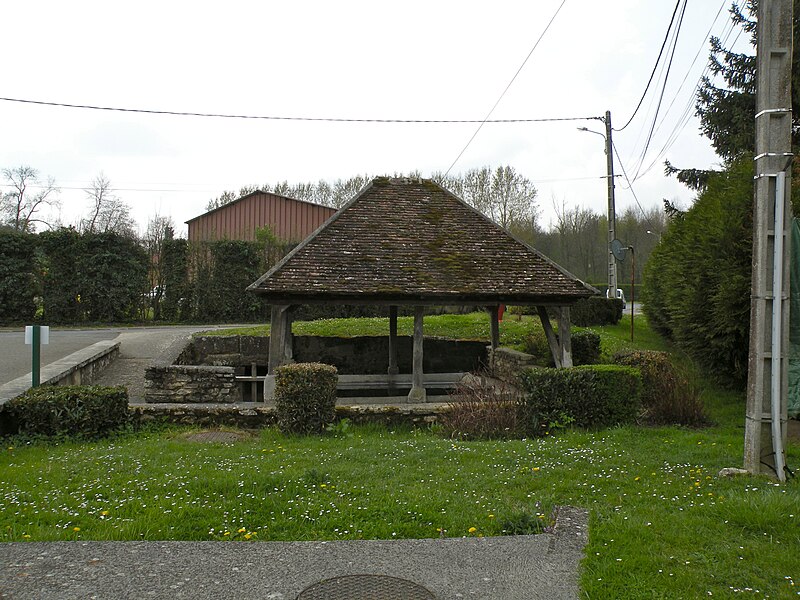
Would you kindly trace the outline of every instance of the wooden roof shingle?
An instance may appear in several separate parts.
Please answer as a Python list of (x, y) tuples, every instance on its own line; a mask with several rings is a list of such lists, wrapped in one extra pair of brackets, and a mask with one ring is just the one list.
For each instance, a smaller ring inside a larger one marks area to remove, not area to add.
[(581, 281), (431, 180), (376, 178), (315, 232), (248, 288), (275, 304), (290, 304), (323, 302), (361, 304), (379, 303), (394, 304), (567, 304), (598, 293), (596, 289)]

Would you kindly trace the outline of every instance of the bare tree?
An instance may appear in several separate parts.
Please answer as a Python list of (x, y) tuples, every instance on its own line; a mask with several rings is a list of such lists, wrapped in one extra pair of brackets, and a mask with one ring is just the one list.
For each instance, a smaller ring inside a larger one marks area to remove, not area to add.
[(95, 233), (106, 233), (111, 232), (135, 238), (135, 222), (131, 215), (131, 209), (129, 205), (115, 195), (109, 179), (101, 172), (92, 182), (89, 187), (84, 190), (91, 206), (88, 217), (82, 220), (80, 224), (81, 231)]
[(372, 179), (370, 175), (357, 175), (346, 180), (339, 179), (334, 182), (331, 205), (335, 208), (340, 208), (351, 199)]
[(166, 274), (162, 266), (162, 258), (165, 241), (174, 237), (174, 223), (171, 217), (155, 214), (148, 221), (143, 240), (142, 240), (149, 257), (149, 273), (151, 289), (148, 295), (153, 311), (153, 320), (161, 320), (161, 302), (164, 296)]
[(490, 214), (493, 219), (504, 228), (508, 229), (512, 224), (534, 222), (538, 211), (535, 202), (537, 191), (532, 182), (518, 173), (510, 166), (499, 167), (492, 173), (491, 184), (491, 195)]
[(54, 179), (50, 177), (44, 182), (40, 180), (38, 170), (28, 166), (20, 166), (10, 169), (3, 169), (2, 174), (13, 190), (0, 196), (0, 223), (5, 224), (18, 231), (31, 232), (34, 228), (34, 223), (48, 223), (44, 220), (34, 217), (44, 206), (53, 207), (59, 206), (59, 202), (56, 197), (60, 190), (56, 187)]

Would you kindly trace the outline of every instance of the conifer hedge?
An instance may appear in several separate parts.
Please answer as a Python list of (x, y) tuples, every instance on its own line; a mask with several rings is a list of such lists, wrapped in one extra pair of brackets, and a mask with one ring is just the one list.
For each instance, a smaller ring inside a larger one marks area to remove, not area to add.
[(651, 326), (685, 350), (710, 375), (741, 388), (746, 383), (749, 339), (750, 288), (751, 284), (753, 175), (751, 159), (745, 158), (734, 162), (723, 172), (711, 177), (706, 188), (687, 212), (673, 221), (646, 265), (643, 295), (644, 311)]

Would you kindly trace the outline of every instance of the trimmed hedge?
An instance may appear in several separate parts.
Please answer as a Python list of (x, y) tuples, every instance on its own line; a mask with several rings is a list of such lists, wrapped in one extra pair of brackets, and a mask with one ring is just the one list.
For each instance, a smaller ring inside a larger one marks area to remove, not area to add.
[(601, 353), (601, 339), (599, 334), (590, 330), (579, 330), (571, 333), (571, 344), (573, 363), (575, 365), (588, 365), (598, 363)]
[(527, 369), (521, 373), (520, 378), (523, 394), (520, 401), (518, 421), (526, 435), (543, 435), (551, 430), (571, 425), (586, 428), (598, 428), (633, 422), (639, 413), (641, 402), (642, 379), (639, 371), (630, 367), (614, 365), (593, 365), (562, 369)]
[(34, 318), (36, 311), (34, 299), (37, 293), (37, 287), (36, 236), (12, 230), (0, 229), (0, 323), (7, 324), (28, 322)]
[(72, 436), (96, 438), (123, 427), (128, 423), (128, 391), (123, 387), (81, 386), (41, 386), (32, 389), (7, 403), (6, 408), (15, 423), (19, 433), (32, 435), (53, 436)]
[(584, 327), (599, 325), (612, 325), (616, 324), (621, 320), (623, 312), (623, 301), (615, 298), (611, 299), (598, 296), (594, 296), (585, 299), (581, 299), (572, 306), (570, 314), (571, 320), (574, 325)]
[(42, 292), (44, 305), (44, 320), (53, 323), (76, 323), (84, 321), (103, 322), (121, 322), (135, 320), (140, 316), (143, 300), (143, 294), (148, 288), (148, 256), (135, 240), (115, 233), (79, 233), (73, 229), (61, 228), (38, 234), (38, 241), (42, 252), (43, 268)]
[(336, 394), (338, 379), (338, 372), (335, 366), (318, 363), (297, 363), (282, 366), (276, 369), (274, 394), (278, 424), (282, 432), (307, 434), (323, 432), (327, 426), (335, 421)]

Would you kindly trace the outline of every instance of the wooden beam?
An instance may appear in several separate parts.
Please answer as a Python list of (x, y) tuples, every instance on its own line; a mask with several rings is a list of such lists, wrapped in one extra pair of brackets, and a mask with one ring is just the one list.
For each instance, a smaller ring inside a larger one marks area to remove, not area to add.
[(421, 403), (426, 401), (426, 391), (424, 385), (423, 358), (423, 326), (424, 306), (416, 306), (414, 314), (413, 347), (412, 378), (412, 388), (408, 396), (409, 402), (416, 403)]
[(556, 368), (562, 368), (562, 355), (560, 345), (551, 325), (546, 307), (542, 306), (537, 306), (537, 312), (540, 318), (554, 361)]
[(395, 378), (399, 372), (397, 357), (397, 328), (398, 306), (390, 306), (389, 311), (389, 342), (388, 346), (389, 356), (388, 367), (387, 371), (388, 377), (388, 384), (390, 392), (393, 392), (395, 388), (394, 384)]
[(492, 350), (496, 350), (499, 345), (500, 334), (499, 331), (499, 306), (492, 306), (487, 309), (490, 315), (491, 343)]
[[(270, 344), (268, 364), (268, 373), (265, 380), (264, 391), (265, 402), (273, 399), (275, 386), (275, 370), (290, 360), (291, 354), (291, 329), (288, 305), (271, 305), (271, 311)], [(287, 346), (288, 348), (289, 358), (287, 358)]]
[(571, 347), (571, 329), (570, 308), (565, 306), (560, 308), (559, 317), (559, 342), (561, 353), (561, 361), (562, 367), (567, 368), (573, 366)]

